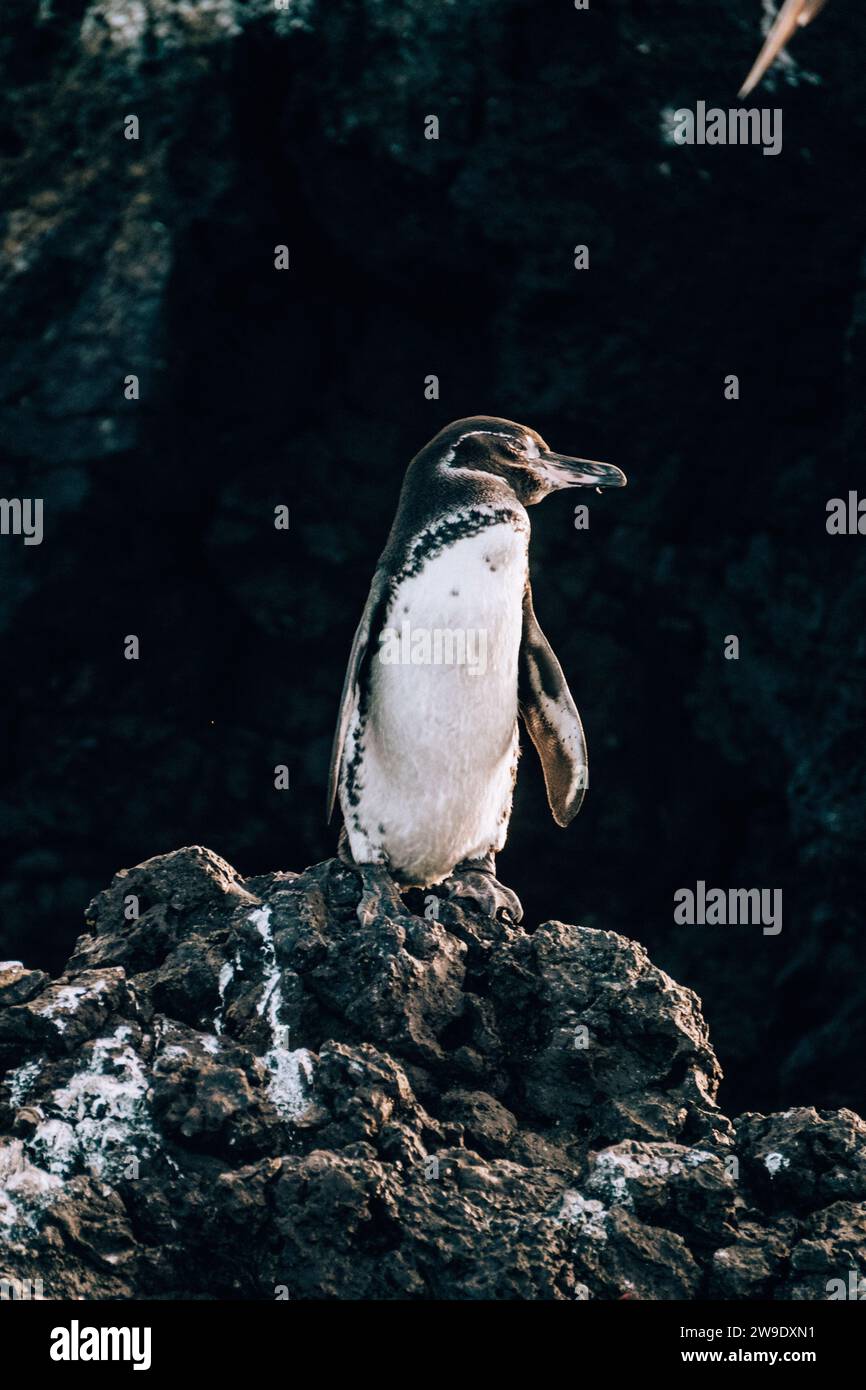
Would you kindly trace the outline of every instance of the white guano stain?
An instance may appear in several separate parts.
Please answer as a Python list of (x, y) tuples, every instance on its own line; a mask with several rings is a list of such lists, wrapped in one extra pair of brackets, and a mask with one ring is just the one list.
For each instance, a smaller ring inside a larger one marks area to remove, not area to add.
[(223, 1031), (226, 994), (237, 973), (242, 972), (242, 966), (240, 960), (239, 951), (236, 951), (233, 961), (225, 961), (220, 970), (218, 979), (219, 1004), (214, 1020), (214, 1031), (217, 1038), (221, 1037)]
[(563, 1194), (560, 1209), (556, 1216), (557, 1224), (566, 1223), (573, 1226), (578, 1236), (604, 1244), (609, 1236), (606, 1229), (609, 1212), (600, 1200), (584, 1197), (580, 1192), (568, 1189)]
[(0, 1225), (10, 1230), (19, 1226), (34, 1229), (37, 1215), (59, 1194), (63, 1185), (61, 1177), (33, 1165), (22, 1140), (13, 1140), (0, 1147)]
[(271, 1046), (261, 1059), (269, 1071), (268, 1093), (276, 1109), (284, 1118), (295, 1121), (301, 1118), (310, 1107), (308, 1092), (313, 1077), (314, 1057), (307, 1049), (290, 1050), (281, 1043), (281, 1034), (286, 1031), (279, 1019), (282, 1002), (280, 970), (276, 957), (270, 920), (271, 908), (265, 907), (251, 911), (248, 919), (254, 924), (262, 940), (263, 970), (262, 994), (257, 1004), (257, 1014), (266, 1016), (270, 1032)]
[(593, 1171), (586, 1185), (588, 1190), (599, 1194), (613, 1206), (634, 1207), (630, 1184), (651, 1177), (666, 1178), (680, 1174), (687, 1168), (693, 1168), (714, 1160), (714, 1155), (709, 1151), (694, 1149), (669, 1157), (663, 1154), (640, 1153), (636, 1155), (611, 1149), (601, 1151), (593, 1157)]
[(83, 1000), (93, 1000), (106, 993), (114, 981), (101, 976), (90, 978), (83, 976), (82, 982), (53, 986), (33, 1002), (33, 1010), (41, 1017), (49, 1020), (59, 1034), (65, 1033), (68, 1023), (73, 1019)]
[(790, 1165), (790, 1161), (782, 1152), (771, 1152), (764, 1156), (763, 1161), (766, 1168), (771, 1178), (775, 1177), (778, 1172), (782, 1169), (787, 1169)]
[(23, 1064), (6, 1075), (5, 1084), (9, 1091), (10, 1105), (13, 1110), (17, 1110), (26, 1099), (40, 1073), (42, 1064), (41, 1059), (33, 1059)]
[(79, 1170), (110, 1183), (126, 1177), (131, 1159), (143, 1160), (160, 1152), (160, 1141), (153, 1126), (147, 1096), (149, 1084), (141, 1059), (129, 1043), (132, 1033), (128, 1025), (119, 1025), (112, 1035), (95, 1040), (82, 1050), (90, 1053), (85, 1069), (75, 1072), (66, 1085), (44, 1099), (46, 1117), (25, 1144), (30, 1155), (47, 1172), (65, 1177)]

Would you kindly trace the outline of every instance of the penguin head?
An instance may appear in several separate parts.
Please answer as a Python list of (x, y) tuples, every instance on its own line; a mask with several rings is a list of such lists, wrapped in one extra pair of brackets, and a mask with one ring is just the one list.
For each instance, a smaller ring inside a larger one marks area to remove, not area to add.
[(465, 477), (469, 475), (492, 475), (504, 481), (524, 506), (536, 504), (551, 492), (572, 487), (589, 486), (598, 488), (626, 486), (626, 475), (612, 464), (563, 455), (552, 451), (538, 433), (530, 428), (505, 419), (493, 417), (469, 417), (453, 422), (440, 432), (422, 453), (430, 452), (438, 469)]

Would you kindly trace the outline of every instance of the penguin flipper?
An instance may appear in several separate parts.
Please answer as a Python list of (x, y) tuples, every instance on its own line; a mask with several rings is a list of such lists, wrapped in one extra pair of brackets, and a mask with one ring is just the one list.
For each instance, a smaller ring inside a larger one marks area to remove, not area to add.
[(534, 612), (530, 587), (527, 582), (523, 604), (523, 628), (520, 658), (519, 709), (541, 762), (550, 807), (556, 823), (565, 828), (579, 811), (588, 783), (587, 749), (581, 720), (559, 663), (539, 625)]
[(387, 603), (388, 587), (386, 571), (378, 567), (373, 578), (363, 613), (354, 636), (343, 687), (339, 714), (332, 747), (327, 798), (326, 817), (330, 820), (335, 802), (347, 729), (360, 701), (362, 671), (373, 644), (377, 641)]

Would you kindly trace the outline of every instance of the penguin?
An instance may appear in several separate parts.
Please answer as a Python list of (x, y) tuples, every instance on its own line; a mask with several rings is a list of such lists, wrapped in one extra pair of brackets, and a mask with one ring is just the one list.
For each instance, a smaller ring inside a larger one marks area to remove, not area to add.
[(507, 840), (519, 750), (519, 715), (539, 756), (553, 819), (565, 828), (577, 814), (587, 789), (587, 753), (582, 723), (558, 661), (535, 616), (528, 571), (529, 508), (559, 488), (625, 486), (627, 479), (615, 465), (556, 454), (534, 430), (505, 419), (477, 416), (449, 423), (409, 463), (388, 541), (380, 557), (350, 653), (332, 751), (327, 808), (329, 820), (338, 795), (344, 820), (337, 854), (361, 873), (362, 889), (357, 914), (362, 923), (404, 912), (401, 889), (441, 885), (448, 898), (472, 900), (485, 914), (518, 923), (524, 914), (518, 896), (495, 878), (495, 857)]

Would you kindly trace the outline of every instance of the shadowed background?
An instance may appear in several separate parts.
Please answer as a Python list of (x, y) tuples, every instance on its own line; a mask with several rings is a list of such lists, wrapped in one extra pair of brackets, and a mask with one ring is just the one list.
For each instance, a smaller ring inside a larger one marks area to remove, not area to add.
[[(334, 852), (337, 830), (322, 818), (328, 754), (348, 648), (410, 457), (449, 419), (479, 412), (533, 425), (555, 449), (614, 461), (630, 475), (624, 494), (559, 494), (532, 511), (531, 561), (537, 613), (565, 669), (588, 732), (592, 786), (581, 816), (566, 833), (551, 822), (533, 750), (524, 756), (502, 877), (522, 895), (529, 927), (551, 916), (636, 936), (662, 967), (699, 992), (724, 1069), (726, 1108), (865, 1104), (866, 991), (860, 905), (866, 796), (863, 779), (865, 539), (827, 536), (825, 502), (864, 481), (866, 321), (863, 79), (866, 15), (831, 5), (749, 103), (783, 107), (783, 153), (770, 159), (757, 148), (677, 148), (665, 138), (665, 113), (700, 100), (728, 107), (760, 44), (760, 3), (606, 3), (578, 13), (567, 1), (464, 0), (458, 5), (371, 0), (214, 3), (7, 0), (0, 141), (4, 190), (0, 387), (4, 496), (45, 497), (45, 543), (0, 540), (3, 696), (0, 953), (56, 968), (68, 955), (87, 901), (120, 868), (193, 841), (208, 845), (247, 874), (302, 866)], [(675, 926), (672, 893), (700, 879), (711, 886), (783, 888), (785, 928)], [(573, 529), (573, 505), (589, 500), (590, 530)], [(291, 791), (273, 790), (276, 763), (290, 765)], [(291, 532), (273, 530), (276, 504), (291, 507)], [(290, 246), (291, 271), (273, 270), (276, 244)], [(575, 244), (590, 246), (590, 271), (573, 269)], [(126, 374), (140, 376), (141, 401), (123, 399)], [(723, 660), (725, 635), (740, 636), (740, 661)], [(140, 141), (122, 138), (126, 113), (140, 117)], [(740, 401), (723, 399), (726, 374), (740, 376)], [(142, 659), (123, 660), (123, 637), (135, 633)], [(440, 140), (423, 139), (425, 115), (439, 115)], [(424, 400), (426, 375), (440, 377), (440, 400)]]

